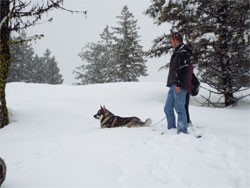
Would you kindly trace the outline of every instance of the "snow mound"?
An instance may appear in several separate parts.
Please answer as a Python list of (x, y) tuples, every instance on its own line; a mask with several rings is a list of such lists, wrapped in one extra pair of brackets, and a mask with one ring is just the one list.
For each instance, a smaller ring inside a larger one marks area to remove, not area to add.
[[(199, 140), (191, 134), (187, 135), (181, 134), (177, 135), (175, 130), (166, 131), (166, 120), (156, 123), (164, 117), (163, 108), (167, 91), (164, 83), (119, 83), (82, 86), (56, 85), (13, 83), (7, 85), (7, 101), (10, 113), (11, 124), (0, 130), (0, 155), (5, 161), (7, 165), (7, 177), (2, 188), (47, 188), (62, 187), (66, 188), (79, 187), (138, 187), (205, 188), (216, 187), (239, 188), (245, 188), (250, 186), (250, 149), (249, 107), (239, 105), (235, 107), (222, 108), (218, 109), (190, 105), (190, 113), (195, 129), (203, 135)], [(155, 125), (142, 128), (123, 128), (101, 129), (98, 121), (92, 117), (101, 105), (105, 105), (110, 111), (119, 116), (136, 116), (144, 120), (150, 117)]]

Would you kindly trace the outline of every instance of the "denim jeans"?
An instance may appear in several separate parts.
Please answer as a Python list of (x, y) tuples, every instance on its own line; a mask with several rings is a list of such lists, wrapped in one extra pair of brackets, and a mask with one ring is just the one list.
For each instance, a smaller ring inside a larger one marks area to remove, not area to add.
[(178, 116), (177, 123), (177, 127), (178, 133), (180, 132), (187, 133), (187, 119), (185, 107), (186, 99), (186, 95), (187, 91), (182, 89), (180, 93), (176, 93), (175, 89), (176, 87), (175, 85), (170, 87), (167, 98), (164, 108), (164, 111), (167, 117), (168, 129), (175, 128), (176, 128), (176, 120), (174, 110), (174, 108)]

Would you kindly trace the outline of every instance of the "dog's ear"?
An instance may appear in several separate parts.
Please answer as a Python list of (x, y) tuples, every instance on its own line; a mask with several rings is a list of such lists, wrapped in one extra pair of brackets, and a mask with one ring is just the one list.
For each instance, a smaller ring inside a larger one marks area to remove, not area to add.
[(102, 109), (104, 113), (106, 110), (105, 106), (101, 106), (100, 104), (101, 111)]

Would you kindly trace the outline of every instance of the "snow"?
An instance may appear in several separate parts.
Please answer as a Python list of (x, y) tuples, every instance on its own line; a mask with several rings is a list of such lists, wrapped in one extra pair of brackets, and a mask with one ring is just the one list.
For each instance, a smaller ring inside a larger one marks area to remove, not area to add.
[(139, 82), (137, 83), (123, 83), (101, 84), (82, 86), (36, 84), (15, 83), (7, 84), (7, 101), (11, 122), (8, 126), (0, 130), (0, 155), (5, 161), (7, 165), (7, 177), (2, 188), (50, 188), (61, 187), (65, 188), (84, 187), (127, 188), (125, 187), (144, 188), (150, 187), (159, 188), (245, 188), (250, 187), (250, 130), (249, 126), (250, 118), (250, 98), (245, 98), (237, 106), (225, 108), (214, 108), (198, 106), (196, 102), (200, 97), (191, 97), (190, 111), (195, 130), (202, 133), (202, 137), (198, 139), (194, 136), (191, 129), (188, 135), (181, 134), (177, 135), (175, 131), (166, 131), (166, 120), (146, 128), (124, 128), (100, 129), (99, 121), (92, 117), (102, 105), (118, 116), (137, 116), (144, 120), (149, 117), (153, 119), (153, 125), (164, 118), (163, 108), (167, 91), (164, 82)]

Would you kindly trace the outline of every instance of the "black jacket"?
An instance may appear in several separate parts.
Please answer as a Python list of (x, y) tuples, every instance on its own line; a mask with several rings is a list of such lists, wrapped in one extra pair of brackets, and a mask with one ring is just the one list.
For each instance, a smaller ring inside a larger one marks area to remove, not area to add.
[(168, 77), (167, 84), (167, 86), (170, 87), (174, 85), (178, 86), (187, 91), (189, 91), (190, 79), (190, 57), (192, 53), (190, 49), (185, 45), (183, 43), (176, 47), (171, 58)]

